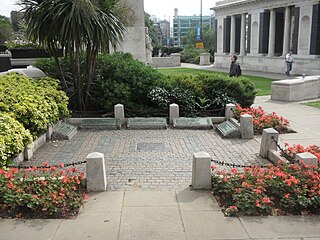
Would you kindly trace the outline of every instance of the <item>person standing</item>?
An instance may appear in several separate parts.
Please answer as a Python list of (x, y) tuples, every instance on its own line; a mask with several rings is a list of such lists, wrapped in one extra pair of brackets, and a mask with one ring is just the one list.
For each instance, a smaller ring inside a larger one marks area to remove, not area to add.
[(290, 72), (292, 69), (293, 59), (292, 50), (290, 50), (288, 54), (287, 52), (285, 59), (287, 70), (285, 73), (287, 76), (290, 76)]
[(237, 56), (235, 55), (231, 55), (231, 63), (229, 73), (229, 77), (236, 77), (241, 76), (242, 73), (239, 63), (237, 63)]

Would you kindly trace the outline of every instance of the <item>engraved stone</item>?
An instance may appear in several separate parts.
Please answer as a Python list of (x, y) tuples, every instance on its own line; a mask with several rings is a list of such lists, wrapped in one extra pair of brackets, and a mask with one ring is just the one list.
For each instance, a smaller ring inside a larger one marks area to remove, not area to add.
[(120, 129), (121, 127), (120, 119), (108, 118), (94, 118), (92, 119), (83, 119), (81, 123), (80, 127), (84, 129)]
[(209, 129), (213, 128), (212, 122), (210, 118), (176, 118), (174, 119), (173, 120), (173, 126), (174, 128), (185, 129), (191, 128), (192, 129)]
[(66, 123), (62, 123), (59, 127), (55, 129), (52, 135), (52, 139), (55, 140), (61, 140), (59, 139), (70, 140), (77, 132), (77, 127)]
[(238, 128), (229, 121), (226, 121), (216, 126), (217, 131), (223, 136), (221, 137), (228, 138), (233, 138), (240, 137), (240, 132)]
[(128, 123), (127, 125), (128, 129), (166, 129), (167, 127), (167, 123), (166, 118), (128, 118)]

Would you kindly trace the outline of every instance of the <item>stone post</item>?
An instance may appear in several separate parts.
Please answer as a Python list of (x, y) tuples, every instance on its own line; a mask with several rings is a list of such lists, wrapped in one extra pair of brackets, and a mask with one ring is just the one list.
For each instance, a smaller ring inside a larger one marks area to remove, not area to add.
[(210, 65), (210, 53), (200, 53), (200, 64), (198, 65), (202, 66), (206, 65)]
[(235, 47), (236, 33), (235, 28), (236, 30), (236, 22), (235, 15), (232, 15), (231, 18), (231, 22), (230, 39), (230, 55), (233, 54), (235, 54)]
[(270, 19), (269, 36), (268, 54), (268, 56), (274, 56), (275, 50), (275, 36), (276, 14), (274, 9), (271, 9), (270, 12)]
[[(278, 142), (279, 132), (272, 128), (268, 128), (263, 130), (261, 142), (260, 149), (260, 156), (263, 158), (267, 159), (269, 150), (277, 150), (277, 146), (275, 142), (274, 141)], [(273, 136), (274, 140), (272, 138)]]
[(177, 53), (173, 53), (172, 55), (171, 53), (171, 56), (173, 60), (173, 67), (180, 67), (181, 65), (181, 54)]
[(114, 106), (114, 113), (115, 119), (119, 119), (120, 120), (120, 124), (123, 125), (124, 123), (124, 105), (120, 104), (118, 104)]
[(106, 180), (105, 163), (104, 158), (104, 154), (102, 153), (94, 152), (89, 154), (88, 153), (86, 160), (86, 168), (87, 186), (87, 190), (90, 191), (106, 191), (106, 184), (107, 186)]
[(245, 55), (246, 38), (246, 14), (242, 14), (241, 17), (241, 27), (240, 44), (240, 55), (243, 56)]
[(240, 116), (240, 129), (241, 137), (244, 139), (253, 139), (254, 137), (253, 117), (251, 115), (247, 114), (244, 114)]
[(204, 152), (193, 153), (193, 157), (192, 178), (192, 186), (195, 190), (200, 189), (211, 189), (211, 157), (208, 153)]
[(283, 49), (283, 56), (284, 56), (289, 52), (290, 38), (290, 28), (291, 24), (290, 17), (290, 7), (286, 6), (288, 7), (285, 7), (285, 15), (284, 28), (284, 32)]
[(305, 164), (309, 165), (310, 167), (313, 166), (318, 166), (318, 158), (314, 155), (308, 152), (303, 152), (305, 153), (298, 153), (295, 158), (295, 160), (302, 162), (301, 161), (303, 160)]
[(230, 104), (226, 104), (225, 115), (226, 119), (229, 120), (229, 119), (234, 117), (235, 116), (234, 111), (235, 113), (236, 108), (235, 104), (229, 103)]
[(169, 111), (169, 113), (170, 125), (174, 124), (173, 123), (173, 118), (179, 118), (179, 107), (178, 105), (173, 103), (174, 104), (170, 104)]

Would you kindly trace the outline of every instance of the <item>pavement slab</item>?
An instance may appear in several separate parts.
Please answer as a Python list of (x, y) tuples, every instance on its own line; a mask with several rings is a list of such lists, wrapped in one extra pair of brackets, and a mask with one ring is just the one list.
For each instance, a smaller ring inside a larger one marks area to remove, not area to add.
[(124, 203), (124, 207), (154, 207), (152, 206), (161, 207), (178, 207), (178, 205), (176, 199), (176, 195), (174, 191), (127, 191), (125, 192)]

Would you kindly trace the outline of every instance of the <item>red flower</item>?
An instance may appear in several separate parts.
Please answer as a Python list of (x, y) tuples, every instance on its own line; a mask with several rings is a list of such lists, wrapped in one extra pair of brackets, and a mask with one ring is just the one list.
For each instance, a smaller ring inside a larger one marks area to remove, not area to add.
[(269, 204), (271, 202), (270, 198), (266, 197), (263, 197), (263, 202), (267, 204)]
[(34, 199), (38, 199), (39, 197), (36, 195), (33, 196)]

